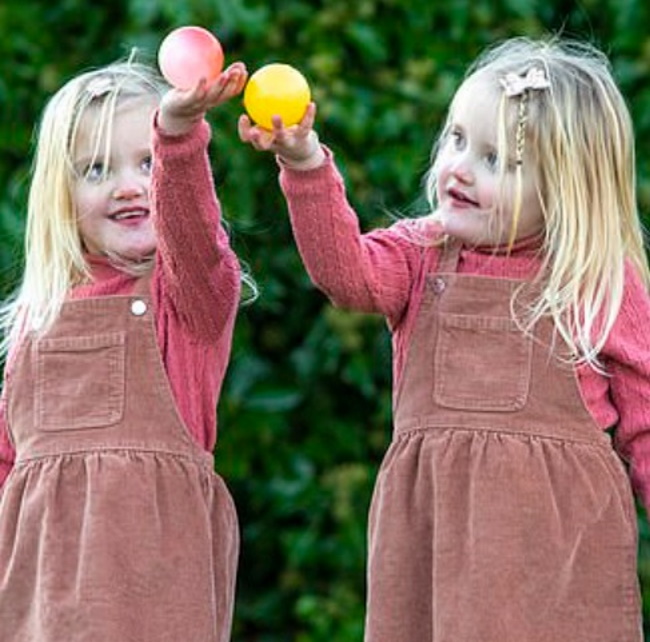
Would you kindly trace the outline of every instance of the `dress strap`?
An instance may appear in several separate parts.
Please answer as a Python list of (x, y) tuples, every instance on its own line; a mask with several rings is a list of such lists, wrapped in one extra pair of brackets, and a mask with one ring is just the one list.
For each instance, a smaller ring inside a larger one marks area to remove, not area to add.
[(151, 293), (152, 275), (152, 271), (149, 271), (144, 275), (136, 280), (133, 286), (132, 294), (138, 296), (148, 297)]
[(442, 247), (439, 261), (437, 271), (441, 273), (456, 273), (462, 244), (460, 240), (449, 237), (448, 236)]

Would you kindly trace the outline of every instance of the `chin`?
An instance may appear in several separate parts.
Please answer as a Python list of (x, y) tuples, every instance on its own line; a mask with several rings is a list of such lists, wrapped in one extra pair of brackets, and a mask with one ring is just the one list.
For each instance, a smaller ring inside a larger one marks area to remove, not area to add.
[(155, 245), (149, 245), (142, 247), (132, 247), (114, 250), (107, 250), (105, 253), (113, 262), (120, 265), (146, 263), (151, 261), (155, 255), (156, 247)]
[(148, 240), (145, 242), (133, 243), (126, 245), (118, 251), (121, 255), (130, 260), (145, 260), (156, 252), (157, 244), (155, 239), (153, 240)]

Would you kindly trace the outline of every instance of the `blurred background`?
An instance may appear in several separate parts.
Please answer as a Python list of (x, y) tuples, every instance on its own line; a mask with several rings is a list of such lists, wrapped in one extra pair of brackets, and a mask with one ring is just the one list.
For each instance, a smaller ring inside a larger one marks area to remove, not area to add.
[[(644, 217), (650, 214), (650, 4), (645, 0), (382, 0), (114, 0), (3, 0), (0, 12), (0, 295), (6, 296), (16, 284), (21, 267), (22, 237), (34, 128), (46, 99), (64, 82), (81, 71), (125, 57), (137, 46), (140, 59), (154, 61), (161, 40), (173, 27), (197, 23), (215, 33), (225, 49), (226, 63), (243, 59), (251, 72), (269, 62), (287, 62), (307, 76), (319, 107), (317, 130), (335, 153), (365, 229), (387, 224), (394, 213), (417, 212), (422, 182), (433, 140), (449, 101), (467, 66), (485, 46), (512, 35), (538, 36), (550, 32), (591, 40), (609, 55), (636, 124), (639, 204)], [(220, 431), (215, 463), (236, 498), (243, 536), (233, 642), (361, 642), (365, 591), (366, 517), (377, 466), (391, 436), (389, 336), (382, 319), (334, 310), (310, 284), (292, 242), (273, 158), (240, 144), (235, 130), (242, 103), (236, 100), (209, 115), (214, 131), (211, 153), (216, 183), (236, 250), (256, 280), (262, 294), (254, 304), (242, 308), (236, 330), (232, 359), (219, 410)], [(640, 511), (640, 573), (644, 589), (646, 620), (650, 622), (650, 531)]]

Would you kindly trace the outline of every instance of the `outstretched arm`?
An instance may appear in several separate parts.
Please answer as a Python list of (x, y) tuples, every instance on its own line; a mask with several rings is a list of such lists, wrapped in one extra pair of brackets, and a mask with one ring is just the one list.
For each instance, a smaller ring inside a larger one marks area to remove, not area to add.
[(239, 137), (257, 150), (274, 152), (281, 168), (280, 183), (287, 201), (294, 235), (305, 266), (313, 282), (337, 305), (353, 309), (384, 314), (393, 326), (399, 321), (409, 300), (410, 290), (421, 261), (424, 245), (415, 241), (407, 223), (397, 224), (391, 228), (362, 234), (356, 213), (348, 201), (343, 179), (335, 166), (332, 153), (321, 144), (313, 127), (317, 107), (312, 102), (299, 124), (285, 128), (280, 118), (273, 117), (273, 130), (265, 130), (252, 124), (246, 115), (241, 116), (239, 122)]
[(186, 91), (172, 89), (163, 97), (156, 119), (154, 135), (154, 161), (152, 185), (152, 200), (158, 239), (158, 263), (154, 287), (195, 335), (206, 341), (218, 339), (231, 325), (239, 301), (240, 283), (239, 264), (230, 247), (229, 240), (221, 222), (221, 210), (215, 189), (208, 151), (211, 132), (205, 117), (206, 112), (241, 92), (246, 80), (246, 69), (242, 63), (233, 63), (210, 87), (202, 80), (192, 89)]

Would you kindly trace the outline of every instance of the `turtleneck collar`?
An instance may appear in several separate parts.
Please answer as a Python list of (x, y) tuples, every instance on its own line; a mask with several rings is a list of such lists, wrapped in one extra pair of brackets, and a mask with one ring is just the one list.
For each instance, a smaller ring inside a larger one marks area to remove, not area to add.
[(90, 269), (91, 276), (93, 281), (96, 282), (104, 281), (115, 277), (124, 273), (106, 256), (86, 253), (84, 257)]
[(501, 245), (486, 245), (470, 246), (464, 245), (463, 250), (473, 251), (478, 253), (503, 256), (507, 255), (514, 256), (538, 256), (542, 250), (544, 238), (542, 234), (536, 234), (519, 239), (510, 247), (505, 243)]

